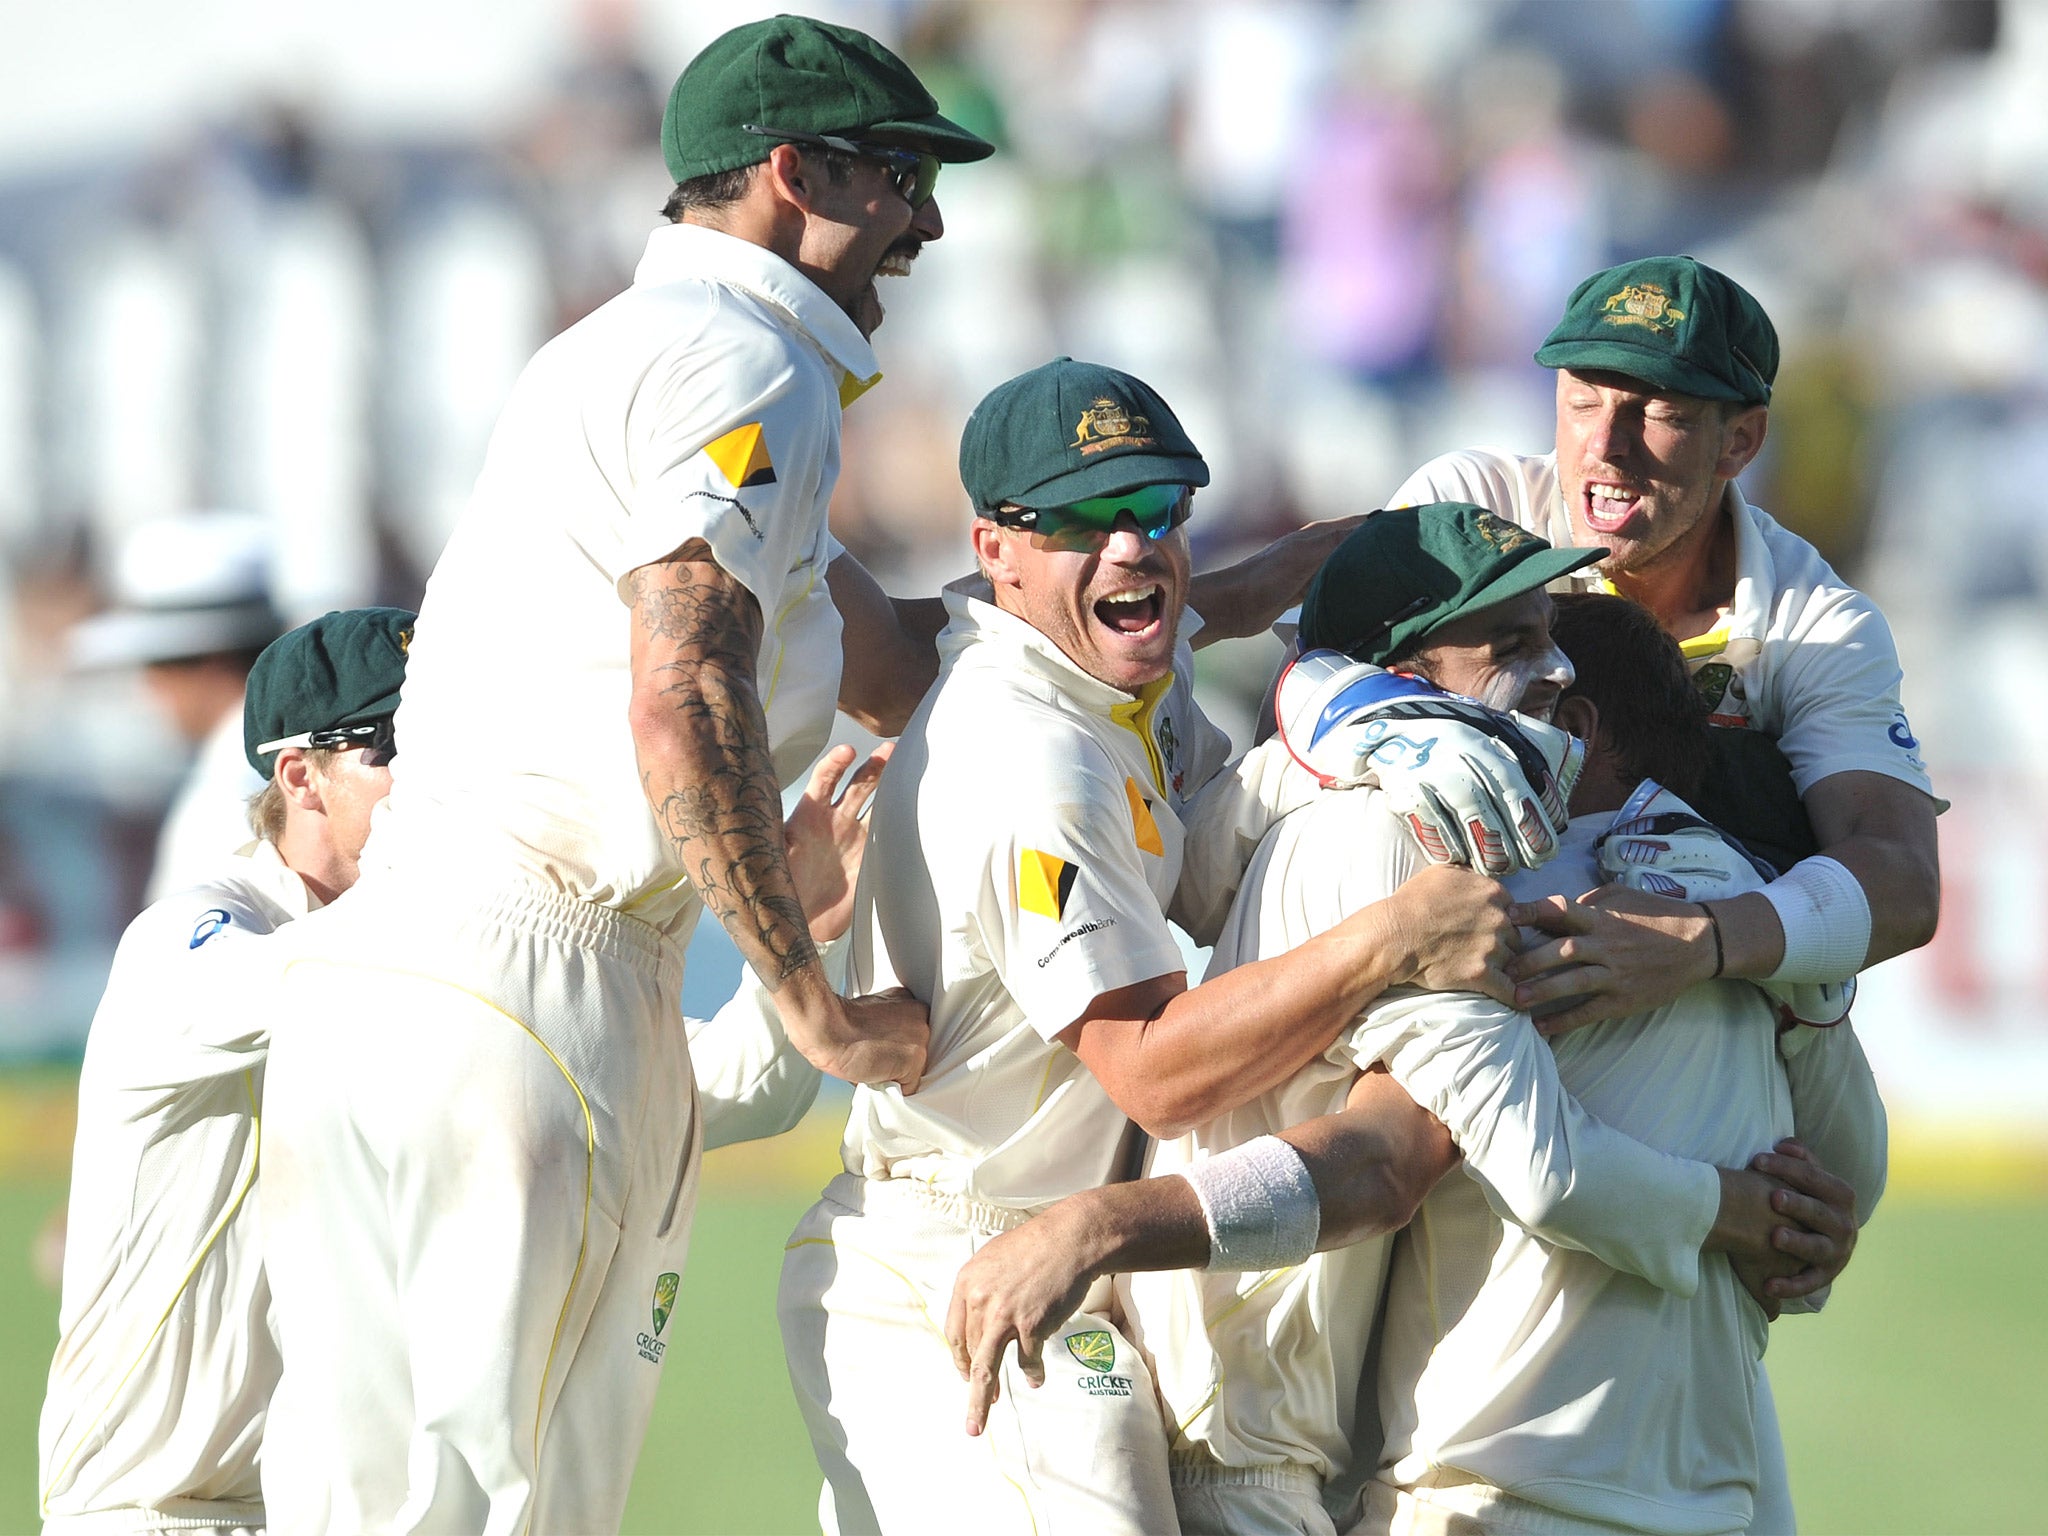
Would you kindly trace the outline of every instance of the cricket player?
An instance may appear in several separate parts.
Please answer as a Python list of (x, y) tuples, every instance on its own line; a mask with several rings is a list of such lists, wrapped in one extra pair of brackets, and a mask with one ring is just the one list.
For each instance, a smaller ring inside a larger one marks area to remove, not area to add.
[(1727, 276), (1688, 257), (1650, 257), (1597, 273), (1580, 284), (1535, 360), (1557, 371), (1556, 447), (1541, 458), (1463, 449), (1425, 464), (1389, 498), (1394, 507), (1456, 498), (1484, 505), (1561, 547), (1605, 546), (1610, 553), (1582, 582), (1643, 604), (1681, 644), (1717, 725), (1760, 730), (1786, 753), (1821, 850), (1761, 890), (1712, 904), (1710, 917), (1640, 895), (1580, 904), (1553, 902), (1517, 916), (1572, 941), (1569, 966), (1559, 942), (1532, 947), (1515, 964), (1521, 1006), (1547, 1009), (1568, 996), (1581, 1000), (1557, 1017), (1564, 1026), (1640, 1012), (1715, 974), (1830, 984), (1929, 940), (1938, 913), (1937, 802), (1899, 696), (1901, 675), (1890, 631), (1878, 609), (1833, 572), (1810, 545), (1746, 502), (1734, 482), (1763, 446), (1780, 347), (1772, 324), (1754, 297)]
[(353, 883), (372, 808), (389, 789), (395, 713), (414, 614), (378, 608), (331, 613), (273, 642), (250, 670), (240, 732), (247, 768), (269, 777), (247, 814), (257, 839), (218, 860), (212, 877), (146, 909), (124, 934), (87, 1042), (81, 1074), (60, 1326), (41, 1423), (39, 1484), (46, 1531), (260, 1530), (265, 1524), (258, 1472), (265, 1413), (280, 1367), (260, 1251), (257, 1173), (265, 1060), (278, 1014), (266, 988), (275, 973), (268, 933), (330, 902)]
[[(264, 1234), (285, 1360), (263, 1464), (269, 1517), (280, 1529), (616, 1530), (661, 1371), (661, 1330), (686, 1254), (703, 1127), (677, 1003), (683, 951), (707, 904), (770, 992), (790, 1042), (814, 1065), (849, 1079), (917, 1084), (927, 1041), (922, 1005), (900, 998), (841, 999), (827, 982), (785, 861), (778, 794), (824, 746), (842, 686), (841, 626), (827, 569), (843, 558), (825, 523), (840, 452), (840, 411), (879, 376), (867, 336), (882, 317), (875, 286), (944, 232), (933, 184), (942, 162), (982, 159), (992, 146), (946, 119), (908, 66), (864, 33), (786, 15), (734, 28), (695, 57), (669, 95), (661, 144), (677, 189), (628, 290), (546, 345), (521, 375), (497, 427), (471, 504), (430, 579), (410, 660), (401, 763), (349, 903), (301, 923), (283, 979), (284, 1007), (304, 1023), (272, 1051)], [(891, 656), (874, 645), (848, 652), (847, 691)]]
[[(900, 982), (931, 1003), (934, 1046), (917, 1092), (875, 1084), (857, 1090), (837, 1176), (791, 1238), (778, 1302), (793, 1385), (826, 1480), (820, 1522), (830, 1532), (953, 1530), (969, 1519), (991, 1530), (1170, 1530), (1174, 1512), (1149, 1371), (1100, 1306), (1078, 1316), (1044, 1393), (1009, 1396), (985, 1436), (960, 1446), (957, 1385), (939, 1321), (958, 1266), (985, 1242), (1060, 1198), (1117, 1177), (1129, 1158), (1130, 1122), (1170, 1136), (1278, 1085), (1321, 1051), (1364, 1001), (1394, 982), (1497, 987), (1499, 887), (1466, 871), (1438, 869), (1289, 954), (1192, 989), (1164, 913), (1179, 870), (1185, 800), (1222, 764), (1227, 743), (1193, 704), (1181, 627), (1189, 574), (1185, 518), (1208, 469), (1165, 402), (1141, 380), (1064, 357), (1000, 386), (976, 408), (962, 439), (961, 476), (978, 511), (972, 538), (994, 600), (951, 590), (940, 680), (911, 721), (879, 792), (853, 933), (856, 983)], [(1404, 1218), (1420, 1191), (1393, 1192), (1375, 1220), (1382, 1229)]]
[[(1320, 1492), (1351, 1460), (1352, 1406), (1389, 1252), (1385, 1240), (1355, 1244), (1354, 1183), (1383, 1173), (1327, 1156), (1346, 1122), (1369, 1139), (1365, 1116), (1409, 1111), (1380, 1068), (1446, 1123), (1473, 1179), (1509, 1217), (1633, 1276), (1644, 1295), (1690, 1296), (1708, 1275), (1734, 1283), (1729, 1267), (1700, 1255), (1728, 1248), (1761, 1260), (1776, 1224), (1765, 1179), (1736, 1169), (1775, 1137), (1712, 1156), (1693, 1163), (1638, 1144), (1586, 1114), (1564, 1091), (1549, 1052), (1523, 1021), (1486, 999), (1403, 992), (1385, 994), (1345, 1039), (1279, 1089), (1158, 1149), (1153, 1169), (1181, 1174), (1085, 1196), (1050, 1213), (1042, 1240), (1023, 1231), (962, 1276), (948, 1320), (980, 1409), (1009, 1331), (1028, 1360), (1057, 1317), (1058, 1301), (1105, 1262), (1126, 1269), (1207, 1262), (1214, 1274), (1130, 1275), (1127, 1310), (1162, 1387), (1181, 1522), (1190, 1531), (1330, 1529)], [(1549, 639), (1546, 582), (1595, 554), (1556, 550), (1470, 506), (1377, 515), (1347, 540), (1310, 594), (1350, 587), (1375, 659), (1396, 660), (1484, 695), (1512, 678), (1525, 711), (1547, 716), (1572, 673)], [(1423, 862), (1418, 846), (1378, 791), (1328, 792), (1277, 825), (1259, 848), (1214, 962), (1225, 967), (1279, 953), (1395, 886)], [(1321, 690), (1310, 697), (1296, 750), (1314, 758), (1308, 739), (1338, 716)], [(1839, 1235), (1842, 1222), (1805, 1201), (1817, 1227)], [(1759, 1001), (1767, 1050), (1774, 1015)]]

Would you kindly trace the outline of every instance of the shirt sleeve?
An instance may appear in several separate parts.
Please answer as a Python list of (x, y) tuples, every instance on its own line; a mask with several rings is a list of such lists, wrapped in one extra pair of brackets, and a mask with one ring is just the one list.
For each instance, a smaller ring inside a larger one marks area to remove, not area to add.
[[(1157, 827), (1140, 828), (1130, 802), (1142, 793), (1094, 743), (1083, 741), (1065, 763), (1056, 749), (1040, 755), (1041, 775), (1019, 775), (1007, 797), (991, 795), (984, 809), (999, 820), (990, 843), (981, 916), (984, 942), (1001, 980), (1041, 1038), (1054, 1039), (1104, 994), (1187, 967), (1144, 863), (1162, 857), (1140, 843), (1158, 844)], [(1036, 796), (1022, 789), (1038, 776), (1042, 787)]]
[(1443, 454), (1419, 467), (1383, 503), (1388, 508), (1412, 507), (1442, 501), (1462, 501), (1485, 507), (1508, 519), (1518, 521), (1518, 498), (1492, 456), (1461, 450)]
[(140, 914), (123, 936), (92, 1029), (119, 1058), (118, 1077), (134, 1086), (162, 1089), (233, 1075), (264, 1063), (277, 1010), (273, 994), (287, 953), (271, 935), (270, 918), (255, 906), (230, 892), (201, 889), (172, 897)]
[(1884, 616), (1859, 592), (1838, 588), (1827, 601), (1826, 611), (1783, 644), (1778, 676), (1773, 680), (1775, 712), (1782, 723), (1777, 740), (1792, 765), (1794, 782), (1802, 796), (1821, 779), (1846, 771), (1877, 771), (1932, 795), (1932, 783), (1900, 701), (1902, 674), (1893, 637)]
[(1476, 994), (1431, 994), (1406, 991), (1383, 998), (1351, 1036), (1351, 1049), (1361, 1068), (1380, 1059), (1415, 1100), (1445, 1124), (1496, 1212), (1551, 1243), (1587, 1252), (1612, 1268), (1639, 1276), (1669, 1293), (1688, 1298), (1698, 1288), (1699, 1252), (1719, 1211), (1720, 1177), (1712, 1166), (1656, 1151), (1593, 1118), (1563, 1089), (1551, 1050), (1524, 1016)]
[(733, 998), (710, 1019), (684, 1019), (698, 1091), (705, 1150), (781, 1134), (796, 1126), (815, 1100), (822, 1074), (789, 1043), (771, 996), (749, 967), (743, 967), (740, 987)]
[(780, 610), (790, 573), (828, 558), (831, 538), (824, 525), (821, 492), (837, 475), (836, 403), (828, 401), (816, 373), (784, 346), (748, 333), (720, 344), (728, 329), (715, 326), (672, 352), (640, 385), (627, 418), (627, 460), (631, 479), (609, 576), (620, 589), (631, 571), (668, 555), (693, 538), (704, 540), (718, 566), (746, 586), (770, 620)]
[(1319, 792), (1315, 779), (1292, 760), (1281, 740), (1275, 735), (1220, 771), (1196, 794), (1183, 813), (1184, 837), (1182, 867), (1170, 914), (1200, 946), (1214, 944), (1252, 856), (1271, 827), (1291, 811), (1312, 801)]

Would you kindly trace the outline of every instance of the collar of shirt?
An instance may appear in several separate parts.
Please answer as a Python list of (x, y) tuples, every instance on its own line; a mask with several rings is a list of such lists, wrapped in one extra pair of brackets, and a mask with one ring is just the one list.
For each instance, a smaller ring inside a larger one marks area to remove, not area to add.
[(869, 342), (840, 307), (793, 266), (761, 245), (704, 226), (672, 223), (654, 228), (634, 277), (635, 286), (654, 286), (687, 280), (723, 283), (750, 293), (781, 310), (842, 371), (841, 409), (881, 379), (878, 364)]
[(284, 862), (275, 845), (265, 839), (259, 839), (243, 846), (236, 855), (250, 862), (260, 871), (278, 904), (290, 913), (294, 920), (320, 908), (322, 904), (303, 879)]

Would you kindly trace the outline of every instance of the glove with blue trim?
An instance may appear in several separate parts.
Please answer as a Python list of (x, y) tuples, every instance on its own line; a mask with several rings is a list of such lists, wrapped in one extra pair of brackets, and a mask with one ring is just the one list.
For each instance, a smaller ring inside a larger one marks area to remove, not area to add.
[[(1650, 779), (1639, 785), (1594, 846), (1598, 869), (1609, 882), (1642, 892), (1695, 903), (1719, 900), (1759, 890), (1778, 873), (1743, 849), (1735, 839), (1697, 814), (1684, 800)], [(1837, 983), (1755, 982), (1797, 1022), (1823, 1028), (1843, 1020), (1853, 1004), (1857, 985), (1853, 978)]]
[(1568, 733), (1527, 716), (1498, 712), (1415, 677), (1352, 660), (1337, 651), (1306, 652), (1283, 675), (1275, 697), (1279, 731), (1291, 755), (1327, 789), (1376, 784), (1410, 828), (1423, 852), (1433, 863), (1462, 865), (1497, 878), (1520, 868), (1536, 868), (1554, 855), (1568, 819), (1567, 802), (1584, 762), (1584, 746)]

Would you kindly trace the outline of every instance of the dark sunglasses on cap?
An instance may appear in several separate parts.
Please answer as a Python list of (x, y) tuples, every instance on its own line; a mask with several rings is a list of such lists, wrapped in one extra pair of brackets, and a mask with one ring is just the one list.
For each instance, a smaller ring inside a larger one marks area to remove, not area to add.
[(1184, 484), (1149, 484), (1113, 495), (1089, 498), (1062, 507), (1029, 509), (1001, 509), (984, 514), (1000, 526), (1028, 531), (1043, 548), (1058, 551), (1100, 552), (1115, 531), (1120, 518), (1128, 516), (1145, 539), (1156, 543), (1190, 516), (1192, 488)]
[(257, 751), (261, 756), (289, 747), (330, 750), (363, 749), (363, 765), (370, 767), (386, 766), (395, 758), (395, 737), (392, 717), (385, 717), (367, 723), (299, 733), (259, 744)]
[(830, 135), (783, 131), (752, 124), (741, 124), (742, 131), (759, 136), (794, 143), (820, 146), (879, 163), (887, 169), (894, 189), (913, 210), (922, 208), (932, 197), (941, 163), (936, 155), (902, 147)]

